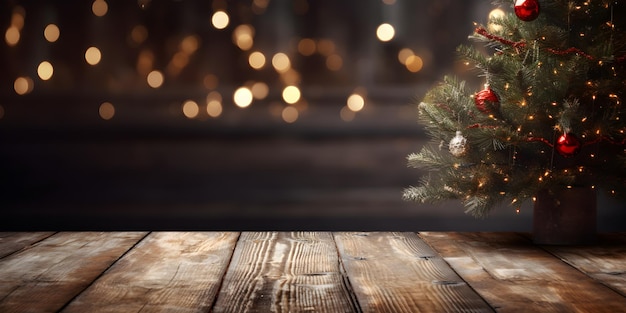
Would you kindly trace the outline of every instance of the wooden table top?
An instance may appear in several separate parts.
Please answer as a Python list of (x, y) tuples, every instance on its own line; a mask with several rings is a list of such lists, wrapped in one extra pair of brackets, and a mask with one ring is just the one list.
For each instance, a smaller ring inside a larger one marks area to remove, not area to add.
[(515, 233), (369, 232), (57, 232), (0, 233), (0, 312), (344, 312), (626, 312), (626, 233), (603, 234), (594, 246), (536, 246), (526, 234)]

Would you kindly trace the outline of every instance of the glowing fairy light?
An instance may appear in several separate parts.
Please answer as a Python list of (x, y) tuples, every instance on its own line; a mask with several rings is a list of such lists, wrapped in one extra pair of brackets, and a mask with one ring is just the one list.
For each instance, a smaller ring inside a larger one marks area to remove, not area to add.
[(199, 107), (197, 103), (192, 100), (188, 100), (183, 103), (182, 108), (183, 113), (186, 117), (191, 119), (196, 117), (199, 113)]
[(246, 87), (240, 87), (235, 91), (233, 95), (234, 104), (241, 108), (245, 108), (247, 107), (252, 103), (253, 99), (253, 95), (250, 89)]
[(276, 71), (283, 73), (287, 71), (291, 68), (291, 63), (288, 56), (286, 54), (282, 53), (277, 53), (273, 56), (272, 60), (272, 64)]
[(48, 80), (52, 77), (54, 70), (54, 69), (51, 63), (47, 61), (42, 61), (39, 65), (37, 69), (38, 76), (43, 80)]
[(54, 68), (50, 62), (46, 61), (42, 61), (44, 62), (39, 63), (39, 65), (37, 68), (37, 74), (41, 80), (47, 80), (51, 78), (53, 73), (54, 73)]
[(362, 96), (358, 94), (353, 94), (348, 97), (347, 102), (347, 106), (351, 111), (356, 112), (360, 111), (364, 108), (365, 102)]
[(34, 84), (33, 80), (29, 77), (18, 77), (14, 82), (14, 91), (19, 95), (24, 95), (29, 93), (33, 90), (34, 86)]
[(147, 82), (149, 86), (153, 88), (157, 88), (161, 87), (164, 82), (164, 76), (161, 71), (156, 70), (152, 70), (147, 76)]
[(50, 24), (45, 27), (44, 32), (44, 37), (47, 41), (51, 43), (55, 42), (59, 39), (60, 35), (60, 30), (57, 25), (53, 24)]
[(376, 31), (376, 35), (379, 40), (383, 42), (387, 42), (393, 39), (395, 35), (395, 31), (394, 27), (390, 24), (386, 23), (382, 23), (384, 24), (379, 25)]
[(216, 100), (213, 100), (208, 103), (207, 104), (207, 108), (206, 110), (208, 115), (214, 118), (219, 117), (222, 113), (223, 109), (222, 107), (222, 103)]
[(19, 41), (21, 36), (18, 28), (14, 26), (11, 26), (6, 30), (5, 35), (5, 42), (10, 46), (16, 46)]
[(423, 67), (423, 59), (416, 55), (411, 55), (406, 59), (405, 64), (406, 68), (411, 72), (415, 73), (420, 71)]
[(100, 50), (96, 47), (90, 47), (86, 50), (85, 55), (85, 59), (88, 64), (93, 65), (97, 65), (100, 61), (102, 56)]
[(297, 100), (300, 100), (301, 94), (301, 93), (298, 87), (294, 86), (288, 86), (284, 88), (282, 93), (282, 97), (285, 102), (289, 104), (293, 104), (299, 101)]
[(266, 58), (264, 54), (258, 51), (256, 51), (251, 53), (248, 59), (248, 62), (250, 66), (254, 69), (258, 70), (263, 68), (264, 67), (266, 62)]
[(253, 39), (255, 31), (251, 25), (243, 24), (236, 27), (233, 32), (233, 41), (240, 49), (245, 51), (251, 49), (253, 45), (254, 41)]
[(221, 30), (221, 29), (225, 29), (228, 25), (230, 21), (230, 19), (227, 13), (223, 11), (218, 11), (213, 14), (213, 15), (211, 19), (212, 24), (214, 28)]
[(96, 16), (101, 17), (107, 14), (108, 10), (108, 5), (106, 1), (102, 0), (95, 0), (92, 4), (92, 13)]

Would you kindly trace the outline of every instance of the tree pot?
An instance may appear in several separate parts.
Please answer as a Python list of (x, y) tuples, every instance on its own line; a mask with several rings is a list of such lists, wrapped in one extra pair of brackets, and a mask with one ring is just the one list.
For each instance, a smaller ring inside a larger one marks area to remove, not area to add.
[(595, 241), (597, 230), (597, 200), (596, 189), (589, 187), (580, 187), (574, 186), (568, 187), (565, 186), (557, 188), (542, 190), (537, 193), (534, 205), (533, 224), (533, 241), (537, 244), (560, 245), (579, 245), (590, 244)]

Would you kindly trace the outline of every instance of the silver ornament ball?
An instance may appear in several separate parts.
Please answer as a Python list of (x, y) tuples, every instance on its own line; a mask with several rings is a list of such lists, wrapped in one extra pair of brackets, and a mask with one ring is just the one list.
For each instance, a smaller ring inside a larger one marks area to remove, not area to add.
[(456, 135), (450, 140), (449, 145), (449, 150), (451, 154), (457, 157), (464, 155), (467, 151), (467, 139), (463, 136), (461, 131), (456, 131)]

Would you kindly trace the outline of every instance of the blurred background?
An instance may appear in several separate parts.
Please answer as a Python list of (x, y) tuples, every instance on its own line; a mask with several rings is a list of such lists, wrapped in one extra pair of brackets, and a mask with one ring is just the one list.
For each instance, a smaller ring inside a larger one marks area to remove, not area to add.
[[(0, 102), (0, 230), (131, 230), (135, 229), (170, 230), (472, 230), (530, 231), (533, 208), (528, 204), (519, 208), (503, 207), (484, 220), (465, 215), (459, 202), (423, 205), (402, 201), (402, 189), (416, 183), (424, 173), (406, 167), (406, 155), (418, 151), (428, 140), (417, 121), (416, 105), (428, 89), (445, 75), (457, 75), (476, 87), (482, 84), (471, 69), (457, 60), (455, 50), (473, 30), (473, 22), (486, 23), (489, 14), (502, 14), (487, 1), (419, 0), (239, 0), (27, 1), (7, 0), (0, 5)], [(616, 203), (600, 198), (599, 219), (601, 231), (623, 230), (624, 210), (615, 210)]]

